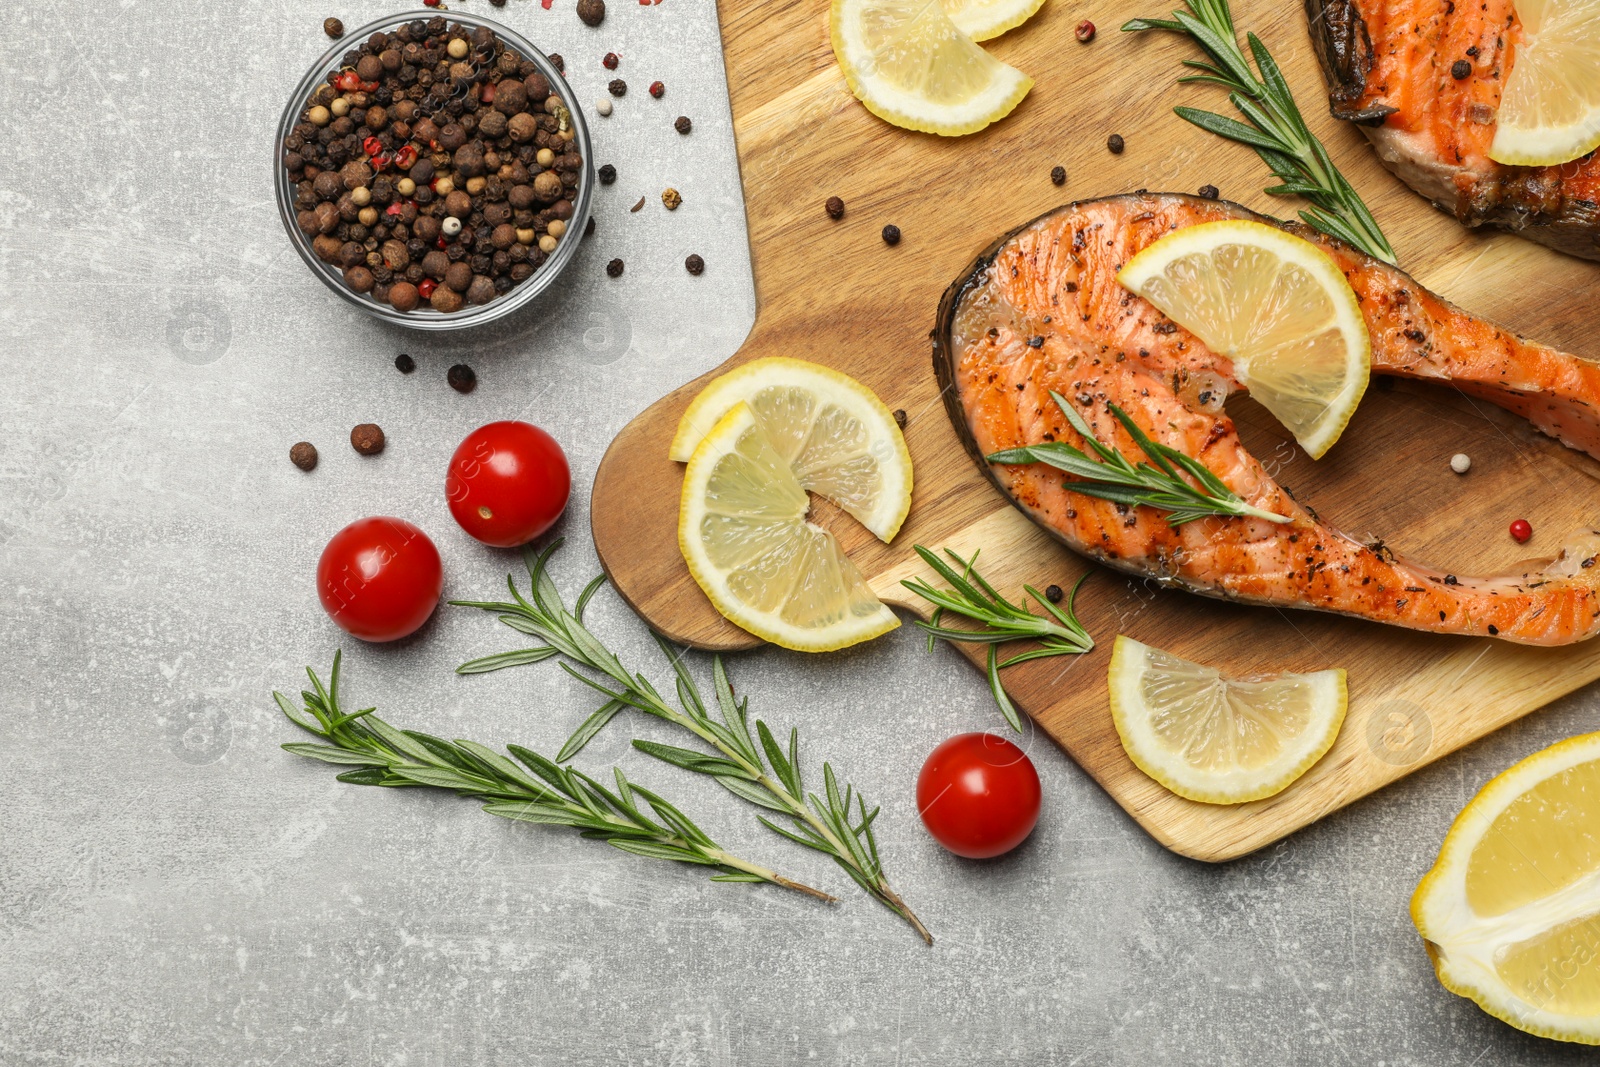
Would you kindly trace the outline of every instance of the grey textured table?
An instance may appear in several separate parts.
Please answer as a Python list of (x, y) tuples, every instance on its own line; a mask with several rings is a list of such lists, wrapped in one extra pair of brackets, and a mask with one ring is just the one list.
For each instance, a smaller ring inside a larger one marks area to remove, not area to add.
[[(617, 50), (634, 91), (594, 127), (600, 156), (622, 174), (598, 199), (597, 229), (557, 292), (511, 323), (455, 338), (427, 338), (367, 322), (322, 289), (290, 250), (271, 204), (271, 131), (288, 90), (322, 48), (325, 14), (355, 26), (392, 9), (376, 3), (98, 4), (58, 0), (10, 8), (0, 89), (0, 352), (0, 577), (0, 1064), (236, 1065), (717, 1064), (1581, 1063), (1593, 1053), (1521, 1036), (1437, 986), (1405, 909), (1456, 810), (1483, 781), (1529, 751), (1595, 725), (1596, 694), (1582, 693), (1256, 856), (1219, 868), (1187, 862), (1156, 847), (1051, 743), (1029, 739), (1047, 794), (1039, 830), (1014, 856), (980, 865), (944, 854), (919, 827), (911, 787), (922, 757), (945, 736), (999, 723), (980, 680), (946, 648), (928, 656), (911, 627), (848, 654), (811, 658), (775, 650), (735, 657), (733, 672), (761, 715), (801, 725), (813, 762), (827, 755), (884, 806), (878, 825), (890, 875), (938, 938), (929, 950), (822, 860), (771, 836), (717, 788), (630, 751), (630, 736), (671, 737), (638, 718), (617, 720), (583, 758), (590, 767), (620, 763), (683, 802), (721, 842), (843, 895), (833, 909), (770, 889), (721, 885), (552, 830), (503, 823), (452, 797), (341, 786), (330, 769), (279, 751), (296, 733), (268, 699), (344, 647), (348, 696), (418, 729), (553, 751), (595, 701), (550, 663), (468, 680), (450, 672), (463, 659), (515, 646), (514, 634), (462, 609), (446, 609), (416, 637), (390, 648), (344, 639), (318, 608), (311, 572), (323, 542), (344, 523), (373, 512), (412, 518), (440, 544), (450, 597), (492, 594), (517, 559), (467, 540), (444, 510), (444, 463), (460, 437), (483, 421), (521, 416), (547, 427), (568, 449), (577, 482), (557, 572), (570, 589), (594, 572), (585, 492), (608, 440), (647, 402), (734, 352), (753, 320), (754, 298), (715, 20), (710, 0), (616, 1), (602, 30), (581, 27), (569, 1), (510, 0), (504, 19), (561, 54), (587, 107), (603, 92), (602, 53)], [(601, 599), (593, 625), (640, 668), (660, 665), (646, 630), (613, 599)], [(389, 431), (387, 452), (361, 459), (345, 440), (365, 420)], [(314, 441), (323, 463), (308, 476), (288, 464), (290, 443)], [(443, 381), (455, 361), (472, 363), (482, 384), (464, 397)], [(657, 197), (671, 183), (685, 204), (669, 215)], [(390, 365), (400, 350), (418, 359), (409, 378)], [(705, 256), (703, 278), (682, 270), (688, 252)], [(671, 131), (677, 113), (694, 117), (692, 138)], [(614, 255), (629, 263), (619, 281), (602, 271)], [(660, 103), (642, 91), (657, 77), (670, 87)]]

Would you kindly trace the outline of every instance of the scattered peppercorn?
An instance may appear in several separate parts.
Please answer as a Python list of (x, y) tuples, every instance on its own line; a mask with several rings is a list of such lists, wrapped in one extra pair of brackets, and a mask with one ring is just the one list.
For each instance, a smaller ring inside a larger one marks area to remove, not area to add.
[(590, 216), (585, 226), (583, 237), (591, 236), (595, 231), (596, 224), (594, 216)]
[(550, 53), (546, 57), (552, 65), (561, 73), (565, 73), (564, 60), (563, 55), (556, 53)]
[(610, 185), (614, 183), (617, 176), (617, 172), (615, 166), (609, 163), (601, 166), (597, 172), (597, 176), (602, 185)]
[(608, 91), (612, 96), (620, 98), (626, 95), (627, 87), (625, 80), (619, 78), (609, 82), (607, 87)]
[(669, 187), (661, 194), (661, 198), (664, 205), (669, 211), (674, 211), (682, 204), (682, 196), (675, 188)]
[(826, 212), (831, 219), (838, 220), (842, 218), (845, 212), (845, 203), (839, 196), (830, 196), (825, 203), (825, 208)]
[(1096, 34), (1096, 27), (1092, 21), (1084, 20), (1078, 24), (1075, 30), (1075, 37), (1081, 43), (1088, 43), (1092, 41)]
[(1450, 461), (1450, 467), (1453, 472), (1459, 475), (1463, 475), (1469, 471), (1471, 467), (1471, 457), (1464, 453), (1458, 453), (1453, 455)]
[(692, 123), (688, 116), (679, 116), (674, 123), (674, 127), (679, 134), (686, 135), (692, 131)]
[(476, 388), (477, 378), (475, 373), (471, 367), (465, 364), (456, 364), (451, 367), (447, 373), (447, 381), (450, 386), (457, 391), (464, 394), (471, 392)]
[(904, 409), (896, 409), (892, 414), (898, 428), (904, 430), (908, 422), (908, 416)]
[(659, 99), (665, 94), (665, 87), (662, 81), (658, 80), (651, 83), (648, 89), (649, 94), (654, 98)]
[(1512, 538), (1520, 544), (1529, 541), (1533, 534), (1533, 529), (1530, 523), (1525, 519), (1517, 519), (1510, 524), (1509, 531)]
[(314, 470), (318, 463), (318, 453), (316, 449), (311, 443), (302, 441), (291, 446), (290, 455), (291, 462), (298, 468), (307, 472)]
[(1472, 72), (1472, 65), (1470, 61), (1465, 59), (1461, 59), (1454, 62), (1451, 67), (1451, 75), (1456, 80), (1463, 80), (1470, 76)]
[(1027, 343), (1030, 347), (1037, 349), (1041, 348), (1044, 342), (1044, 338), (1040, 335), (1036, 335), (1031, 337), (1030, 337)]
[(394, 365), (402, 374), (409, 374), (414, 371), (416, 365), (414, 359), (408, 354), (402, 353), (395, 358)]
[(623, 260), (619, 258), (615, 258), (608, 263), (606, 267), (606, 272), (609, 277), (614, 278), (618, 278), (624, 273), (625, 265)]
[(1219, 198), (1220, 192), (1217, 186), (1210, 184), (1205, 184), (1198, 191), (1198, 195), (1204, 199), (1215, 200)]
[(898, 226), (890, 224), (884, 227), (882, 231), (882, 238), (885, 243), (891, 246), (895, 246), (900, 242), (902, 234)]
[(1060, 586), (1055, 584), (1050, 584), (1046, 590), (1046, 599), (1052, 603), (1059, 603), (1064, 597), (1064, 592)]
[(609, 117), (613, 112), (613, 106), (611, 100), (606, 97), (601, 97), (596, 103), (596, 111), (602, 117)]
[(580, 20), (589, 27), (597, 27), (602, 23), (605, 16), (605, 5), (604, 0), (578, 0), (577, 13)]
[(604, 67), (609, 70), (615, 70), (621, 61), (615, 52), (608, 52), (603, 58), (602, 62)]
[(1053, 184), (1057, 186), (1063, 186), (1067, 179), (1067, 172), (1063, 166), (1058, 165), (1053, 167), (1050, 173), (1050, 178)]
[[(344, 35), (345, 29), (341, 20), (335, 17), (327, 17), (322, 25), (326, 35), (331, 38), (338, 39)], [(315, 466), (315, 450), (312, 449), (312, 465)]]
[(690, 254), (685, 261), (686, 270), (693, 276), (699, 276), (704, 273), (705, 263), (702, 257), (697, 254)]
[(1107, 146), (1110, 152), (1114, 154), (1121, 154), (1125, 148), (1125, 143), (1123, 137), (1119, 134), (1112, 134), (1107, 141)]
[(366, 456), (375, 455), (383, 451), (386, 443), (385, 436), (381, 428), (375, 424), (368, 423), (358, 425), (351, 430), (350, 439), (353, 448), (360, 454)]

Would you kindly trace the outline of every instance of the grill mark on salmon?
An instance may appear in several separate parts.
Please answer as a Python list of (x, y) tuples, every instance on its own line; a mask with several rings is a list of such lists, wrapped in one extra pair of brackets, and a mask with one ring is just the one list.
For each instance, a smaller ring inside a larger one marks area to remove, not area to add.
[[(1552, 562), (1513, 575), (1469, 576), (1439, 570), (1345, 535), (1287, 493), (1243, 446), (1222, 404), (1242, 388), (1228, 361), (1116, 281), (1116, 273), (1134, 254), (1177, 227), (1242, 218), (1278, 226), (1318, 245), (1338, 263), (1358, 295), (1372, 339), (1374, 373), (1443, 381), (1518, 413), (1569, 446), (1600, 458), (1600, 365), (1520, 338), (1461, 311), (1398, 270), (1298, 224), (1277, 222), (1230, 203), (1174, 194), (1135, 194), (1067, 205), (1002, 238), (946, 291), (934, 335), (934, 364), (949, 414), (972, 457), (1008, 500), (1070, 548), (1105, 565), (1199, 594), (1241, 602), (1329, 611), (1422, 630), (1545, 645), (1579, 642), (1600, 630), (1600, 529), (1579, 531)], [(1136, 458), (1139, 449), (1107, 408), (1115, 402), (1152, 438), (1197, 458), (1251, 505), (1292, 518), (1289, 524), (1222, 517), (1198, 520), (1172, 530), (1161, 511), (1120, 505), (1073, 492), (1069, 477), (1044, 465), (991, 465), (983, 458), (996, 451), (1057, 440), (1083, 445), (1049, 397), (1052, 389), (1071, 401), (1099, 439)]]
[[(1600, 153), (1557, 166), (1521, 167), (1498, 164), (1488, 157), (1505, 78), (1511, 68), (1522, 31), (1510, 0), (1304, 0), (1312, 37), (1328, 85), (1331, 114), (1361, 124), (1385, 165), (1415, 190), (1470, 227), (1488, 226), (1512, 232), (1578, 257), (1600, 260)], [(1450, 67), (1459, 60), (1469, 63), (1472, 71), (1464, 80), (1454, 78)]]

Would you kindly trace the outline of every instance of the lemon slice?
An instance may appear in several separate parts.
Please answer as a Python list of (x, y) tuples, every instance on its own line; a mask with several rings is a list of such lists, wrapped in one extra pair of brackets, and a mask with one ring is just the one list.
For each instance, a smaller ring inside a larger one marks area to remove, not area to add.
[(1419, 884), (1411, 902), (1411, 914), (1443, 985), (1514, 1027), (1546, 1038), (1600, 1045), (1600, 732), (1566, 740), (1524, 759), (1485, 785), (1460, 813), (1445, 838), (1435, 864)]
[(1496, 131), (1488, 155), (1503, 164), (1533, 166), (1558, 165), (1578, 158), (1600, 146), (1600, 0), (1516, 0), (1516, 12), (1522, 24), (1523, 38), (1514, 48), (1496, 120)]
[(720, 613), (752, 634), (784, 647), (809, 652), (834, 650), (868, 640), (900, 625), (894, 614), (877, 599), (829, 531), (804, 520), (811, 502), (790, 467), (770, 441), (751, 407), (741, 401), (700, 441), (688, 463), (680, 507), (679, 544), (690, 571)]
[(1168, 789), (1191, 800), (1216, 804), (1235, 804), (1264, 798), (1282, 791), (1320, 759), (1332, 745), (1345, 718), (1347, 701), (1345, 671), (1333, 670), (1250, 679), (1229, 679), (1218, 671), (1119, 635), (1116, 639), (1108, 678), (1112, 716), (1126, 752), (1142, 771)]
[(871, 390), (854, 379), (818, 364), (775, 356), (753, 361), (714, 380), (695, 398), (680, 421), (668, 454), (674, 461), (687, 461), (712, 427), (740, 402), (749, 403), (768, 439), (801, 486), (839, 505), (880, 539), (889, 542), (905, 521), (911, 504), (912, 464), (904, 439), (892, 414)]
[(1313, 459), (1322, 456), (1340, 436), (1363, 396), (1370, 374), (1370, 340), (1355, 293), (1334, 261), (1309, 242), (1268, 225), (1249, 221), (1221, 221), (1184, 228), (1165, 236), (1138, 253), (1118, 274), (1119, 281), (1232, 361), (1235, 377), (1289, 430)]
[(942, 0), (944, 11), (957, 28), (975, 41), (984, 41), (998, 36), (1022, 24), (1043, 6), (1044, 0)]
[(938, 0), (832, 0), (831, 37), (836, 58), (853, 93), (878, 117), (903, 128), (949, 136), (973, 133), (1010, 113), (1032, 87), (1032, 78), (990, 56), (952, 22)]

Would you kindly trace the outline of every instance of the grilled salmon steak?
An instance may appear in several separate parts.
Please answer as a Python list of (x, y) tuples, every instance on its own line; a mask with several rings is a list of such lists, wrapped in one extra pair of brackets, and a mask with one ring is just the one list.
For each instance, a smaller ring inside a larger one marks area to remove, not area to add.
[(1509, 0), (1304, 0), (1312, 36), (1330, 91), (1332, 115), (1361, 124), (1385, 164), (1412, 188), (1470, 227), (1487, 226), (1508, 230), (1578, 257), (1600, 260), (1600, 152), (1554, 167), (1505, 166), (1489, 158), (1503, 86), (1516, 56), (1521, 27)]
[[(1222, 401), (1242, 388), (1228, 361), (1117, 281), (1116, 274), (1135, 254), (1174, 229), (1218, 220), (1247, 219), (1279, 226), (1318, 245), (1334, 259), (1357, 293), (1372, 341), (1374, 373), (1442, 381), (1520, 414), (1569, 446), (1600, 458), (1600, 365), (1525, 340), (1461, 311), (1396, 269), (1298, 224), (1276, 222), (1233, 204), (1174, 194), (1135, 194), (1067, 205), (1004, 237), (946, 292), (934, 336), (934, 362), (949, 414), (974, 458), (1012, 503), (1072, 549), (1111, 567), (1203, 595), (1243, 602), (1335, 612), (1416, 629), (1548, 645), (1580, 641), (1600, 631), (1600, 529), (1575, 533), (1555, 559), (1522, 573), (1475, 577), (1440, 571), (1345, 535), (1292, 498), (1243, 446)], [(1058, 441), (1085, 446), (1052, 400), (1052, 391), (1068, 399), (1098, 439), (1136, 462), (1144, 456), (1108, 407), (1117, 404), (1152, 439), (1200, 461), (1248, 504), (1291, 521), (1211, 516), (1172, 528), (1158, 509), (1113, 503), (1073, 491), (1070, 477), (1045, 464), (993, 465), (984, 458), (1002, 450)]]

